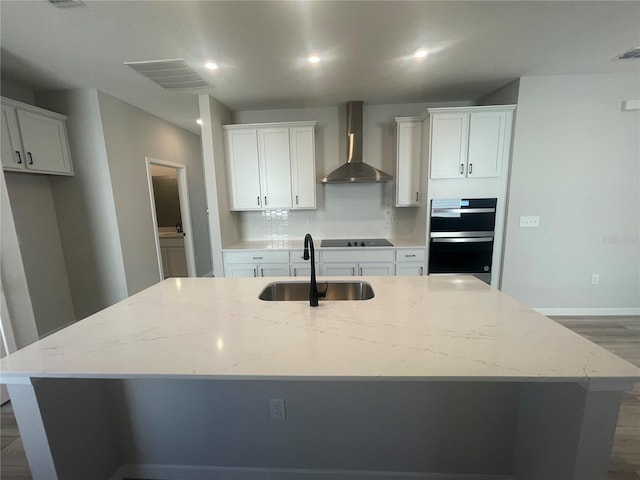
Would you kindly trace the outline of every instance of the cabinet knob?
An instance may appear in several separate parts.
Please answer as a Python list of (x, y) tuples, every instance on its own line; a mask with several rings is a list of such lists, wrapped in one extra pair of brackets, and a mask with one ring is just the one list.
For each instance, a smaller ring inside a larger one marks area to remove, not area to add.
[(33, 160), (31, 152), (27, 152), (27, 156), (29, 157), (29, 162), (27, 162), (31, 165), (33, 165)]
[(21, 155), (19, 151), (15, 151), (15, 153), (17, 156), (17, 162), (18, 164), (22, 164), (22, 162)]

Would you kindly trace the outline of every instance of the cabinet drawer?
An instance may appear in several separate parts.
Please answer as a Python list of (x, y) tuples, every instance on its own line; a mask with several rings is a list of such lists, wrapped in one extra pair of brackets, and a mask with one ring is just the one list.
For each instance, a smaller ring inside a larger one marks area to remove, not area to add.
[(425, 257), (425, 248), (417, 248), (415, 249), (398, 249), (396, 252), (396, 262), (407, 262), (424, 261)]
[(224, 252), (224, 257), (227, 263), (285, 263), (289, 264), (289, 252), (285, 250), (281, 251), (268, 251), (260, 250), (258, 251), (242, 251)]
[(321, 253), (321, 262), (394, 262), (394, 250), (390, 249), (380, 250), (381, 249), (371, 250), (363, 250), (354, 247), (349, 249), (339, 250), (323, 250)]

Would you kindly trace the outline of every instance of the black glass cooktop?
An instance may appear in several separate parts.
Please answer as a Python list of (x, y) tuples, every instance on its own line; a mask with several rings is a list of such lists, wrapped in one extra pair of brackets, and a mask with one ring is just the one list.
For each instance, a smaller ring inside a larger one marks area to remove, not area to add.
[(321, 247), (366, 247), (389, 246), (393, 246), (392, 243), (385, 239), (326, 239), (321, 241)]

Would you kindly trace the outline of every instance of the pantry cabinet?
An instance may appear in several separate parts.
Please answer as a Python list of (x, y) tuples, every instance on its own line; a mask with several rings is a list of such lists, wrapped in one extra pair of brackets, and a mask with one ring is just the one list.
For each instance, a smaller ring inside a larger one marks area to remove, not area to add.
[(512, 117), (514, 106), (435, 108), (429, 110), (430, 134), (429, 138), (430, 174), (431, 179), (479, 178), (500, 177), (509, 155)]
[(2, 144), (1, 157), (2, 165), (5, 170), (35, 173), (66, 175), (73, 175), (72, 167), (65, 122), (66, 116), (8, 99), (1, 98), (1, 124)]
[(230, 210), (246, 210), (315, 208), (315, 145), (314, 134), (315, 122), (298, 122), (294, 123), (238, 125), (225, 125), (226, 152), (229, 180)]
[(395, 207), (420, 206), (421, 143), (421, 137), (422, 123), (419, 117), (396, 117), (396, 176), (395, 180), (396, 192)]

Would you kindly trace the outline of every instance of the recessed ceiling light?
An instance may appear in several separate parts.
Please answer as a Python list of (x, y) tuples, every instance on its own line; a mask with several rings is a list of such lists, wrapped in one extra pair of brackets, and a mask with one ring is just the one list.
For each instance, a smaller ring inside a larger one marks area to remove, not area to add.
[(428, 54), (428, 50), (425, 48), (419, 48), (414, 52), (414, 56), (417, 58), (423, 58), (427, 56)]
[(319, 56), (315, 55), (312, 55), (308, 57), (308, 61), (311, 63), (318, 63), (320, 60)]
[(203, 123), (202, 118), (201, 120), (200, 118), (196, 120), (196, 123), (199, 125), (203, 125)]
[(205, 64), (205, 67), (208, 69), (212, 70), (216, 70), (218, 69), (218, 65), (215, 63), (211, 61), (207, 61)]

